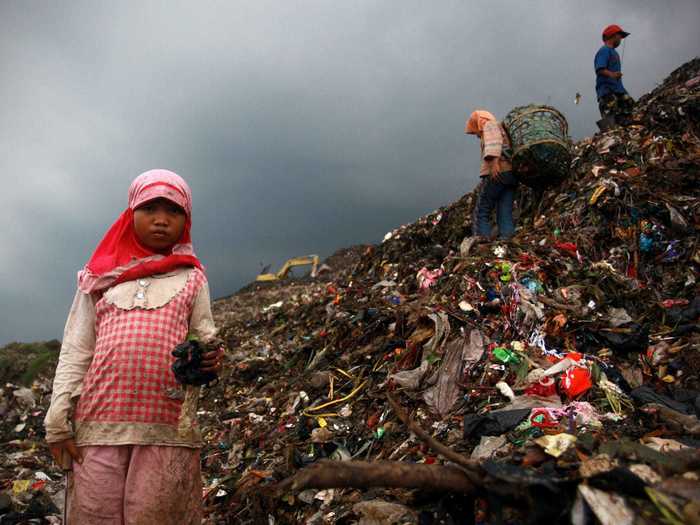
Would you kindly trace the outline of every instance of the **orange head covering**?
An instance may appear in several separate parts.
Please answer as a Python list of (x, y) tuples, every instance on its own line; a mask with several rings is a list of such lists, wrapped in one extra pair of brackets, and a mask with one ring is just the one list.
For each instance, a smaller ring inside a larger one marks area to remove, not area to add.
[(485, 110), (477, 110), (472, 113), (467, 121), (465, 128), (465, 133), (477, 135), (482, 133), (486, 123), (492, 121), (497, 121), (496, 117), (491, 113)]

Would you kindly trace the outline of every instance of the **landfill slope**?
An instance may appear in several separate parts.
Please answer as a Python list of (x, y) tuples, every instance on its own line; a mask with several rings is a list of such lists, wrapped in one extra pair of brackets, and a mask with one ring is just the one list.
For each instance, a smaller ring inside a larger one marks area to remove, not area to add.
[[(697, 509), (698, 482), (678, 479), (698, 466), (682, 465), (675, 472), (652, 454), (657, 450), (696, 446), (700, 356), (697, 333), (700, 208), (700, 59), (675, 70), (661, 86), (638, 101), (633, 124), (576, 143), (570, 176), (561, 185), (539, 194), (524, 188), (518, 203), (519, 229), (514, 241), (459, 247), (470, 234), (473, 194), (393, 231), (377, 246), (355, 248), (355, 257), (329, 264), (332, 271), (315, 280), (242, 293), (214, 304), (215, 315), (232, 350), (229, 375), (209, 401), (209, 446), (205, 468), (210, 477), (207, 501), (213, 519), (273, 521), (277, 523), (352, 523), (366, 515), (368, 499), (379, 513), (382, 501), (406, 507), (401, 523), (494, 521), (494, 509), (481, 494), (474, 503), (464, 498), (404, 490), (306, 490), (271, 502), (260, 495), (267, 486), (322, 458), (376, 460), (388, 459), (430, 464), (444, 461), (407, 430), (388, 406), (385, 393), (392, 391), (423, 428), (467, 457), (479, 444), (500, 463), (550, 479), (547, 488), (520, 482), (514, 472), (502, 483), (536, 495), (533, 511), (521, 500), (510, 511), (523, 520), (568, 519), (576, 501), (587, 511), (606, 496), (620, 499), (619, 507), (652, 524), (672, 505), (681, 518)], [(566, 370), (552, 376), (554, 394), (543, 402), (528, 378), (568, 357), (581, 360), (573, 369), (585, 370), (591, 387), (578, 394), (580, 374)], [(534, 406), (550, 407), (544, 423), (498, 428), (502, 421), (486, 416), (516, 405), (530, 417)], [(546, 451), (547, 436), (571, 435), (577, 440), (556, 458)], [(615, 484), (631, 476), (636, 490), (615, 494)], [(516, 401), (512, 402), (495, 385), (501, 381), (510, 387)], [(693, 484), (692, 498), (679, 495), (682, 484)], [(668, 400), (676, 412), (656, 407)], [(476, 336), (484, 339), (474, 355)], [(456, 364), (451, 349), (461, 348)], [(646, 487), (664, 496), (648, 496)]]
[[(577, 142), (568, 179), (542, 193), (522, 187), (517, 205), (518, 231), (512, 242), (469, 243), (474, 194), (388, 233), (380, 245), (347, 248), (330, 257), (319, 277), (251, 285), (213, 304), (215, 319), (228, 346), (227, 367), (218, 384), (204, 390), (199, 415), (206, 444), (202, 455), (206, 523), (570, 523), (697, 523), (700, 512), (700, 337), (697, 330), (700, 307), (700, 59), (695, 59), (672, 73), (657, 89), (638, 100), (632, 124)], [(0, 406), (2, 416), (0, 524), (59, 514), (62, 478), (41, 447), (41, 421), (50, 397), (50, 376), (43, 373), (29, 390), (8, 382)], [(279, 482), (322, 460), (400, 461), (404, 464), (437, 465), (449, 463), (406, 428), (387, 400), (390, 393), (416, 424), (458, 454), (476, 459), (480, 485), (472, 493), (386, 488), (275, 490)]]

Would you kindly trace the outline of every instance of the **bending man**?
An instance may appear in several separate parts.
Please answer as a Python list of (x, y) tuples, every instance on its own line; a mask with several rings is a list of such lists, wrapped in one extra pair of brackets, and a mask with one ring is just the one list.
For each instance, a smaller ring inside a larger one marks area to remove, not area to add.
[(515, 233), (512, 211), (515, 193), (518, 182), (512, 171), (510, 160), (510, 142), (507, 134), (503, 126), (490, 112), (483, 110), (477, 110), (471, 114), (466, 124), (465, 133), (478, 136), (481, 141), (481, 165), (480, 172), (481, 182), (478, 188), (473, 221), (474, 235), (486, 239), (491, 237), (491, 215), (495, 207), (497, 214), (497, 221), (500, 239), (510, 239)]

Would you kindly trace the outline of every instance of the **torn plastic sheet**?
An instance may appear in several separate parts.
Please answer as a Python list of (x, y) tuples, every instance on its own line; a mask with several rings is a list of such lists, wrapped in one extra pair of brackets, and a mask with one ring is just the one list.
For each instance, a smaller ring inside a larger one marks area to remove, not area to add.
[(678, 412), (688, 415), (695, 413), (695, 408), (691, 405), (675, 400), (668, 396), (656, 392), (655, 390), (648, 386), (644, 385), (634, 389), (631, 392), (631, 397), (640, 404), (649, 404), (651, 403), (663, 405)]
[(525, 419), (529, 416), (531, 408), (523, 408), (525, 409), (505, 410), (497, 412), (491, 412), (484, 415), (468, 414), (464, 415), (464, 437), (469, 438), (473, 436), (494, 436), (501, 435), (510, 431), (516, 427)]
[(608, 311), (608, 321), (611, 326), (615, 328), (625, 325), (632, 322), (633, 320), (628, 313), (624, 308), (610, 308)]
[(432, 320), (435, 326), (434, 336), (425, 344), (424, 351), (424, 356), (427, 349), (430, 352), (437, 352), (442, 346), (449, 336), (451, 329), (448, 316), (443, 312), (441, 312), (428, 314), (428, 318)]
[(503, 448), (507, 445), (507, 440), (505, 435), (499, 436), (482, 436), (479, 444), (474, 449), (471, 454), (471, 459), (485, 459), (490, 458), (499, 450)]
[(589, 521), (585, 518), (586, 508), (590, 509), (602, 525), (633, 525), (634, 521), (634, 513), (628, 505), (623, 497), (616, 494), (611, 494), (598, 489), (581, 484), (578, 488), (578, 494), (577, 499), (572, 510), (571, 520), (573, 525), (588, 525)]
[(419, 367), (411, 370), (406, 370), (398, 372), (389, 376), (390, 379), (400, 386), (412, 390), (417, 390), (420, 386), (421, 381), (429, 369), (430, 365), (428, 361), (424, 359), (421, 363)]
[(632, 323), (625, 326), (624, 330), (620, 327), (619, 331), (607, 331), (601, 330), (596, 335), (605, 345), (609, 346), (612, 350), (622, 352), (638, 352), (645, 351), (649, 344), (649, 327)]
[(679, 228), (684, 230), (688, 227), (688, 223), (684, 216), (675, 208), (668, 203), (664, 203), (669, 213), (672, 224)]
[(460, 381), (464, 371), (480, 360), (484, 352), (484, 337), (480, 330), (475, 329), (470, 332), (469, 341), (464, 338), (456, 339), (446, 345), (445, 354), (442, 360), (435, 385), (425, 391), (423, 397), (428, 406), (442, 417), (446, 416), (452, 409), (454, 405), (461, 396)]
[(446, 344), (444, 356), (440, 364), (438, 372), (437, 380), (434, 386), (426, 390), (423, 395), (423, 399), (432, 410), (443, 417), (449, 413), (456, 402), (461, 396), (461, 389), (459, 381), (463, 373), (464, 361), (463, 357), (465, 350), (468, 346), (464, 338), (458, 338)]
[(450, 326), (448, 317), (444, 312), (432, 313), (427, 317), (434, 323), (433, 336), (424, 344), (422, 359), (420, 366), (414, 369), (401, 371), (390, 375), (388, 379), (391, 379), (401, 386), (413, 390), (417, 390), (420, 386), (430, 368), (430, 363), (427, 359), (429, 355), (433, 354), (441, 350), (450, 333)]
[(565, 433), (558, 434), (541, 436), (533, 441), (542, 447), (546, 453), (556, 458), (560, 457), (565, 452), (573, 445), (574, 445), (577, 440), (576, 436)]

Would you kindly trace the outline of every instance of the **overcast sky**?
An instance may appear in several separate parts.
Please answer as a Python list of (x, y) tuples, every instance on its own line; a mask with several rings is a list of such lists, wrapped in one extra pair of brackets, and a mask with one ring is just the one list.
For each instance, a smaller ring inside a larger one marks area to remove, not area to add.
[[(291, 256), (313, 253), (328, 255), (338, 248), (357, 243), (378, 242), (387, 231), (454, 200), (474, 187), (478, 171), (478, 142), (462, 133), (469, 111), (483, 106), (502, 118), (513, 106), (533, 102), (554, 104), (567, 115), (574, 138), (592, 134), (597, 117), (592, 60), (604, 25), (616, 22), (632, 33), (624, 52), (624, 83), (634, 98), (646, 92), (699, 51), (700, 2), (690, 1), (414, 1), (173, 1), (0, 1), (0, 160), (1, 194), (0, 342), (60, 337), (76, 283), (76, 274), (110, 224), (125, 207), (130, 180), (149, 168), (169, 168), (185, 177), (194, 193), (193, 237), (196, 250), (207, 266), (214, 297), (228, 295), (255, 277), (261, 261), (276, 266)], [(580, 107), (572, 104), (576, 91), (584, 95)]]

